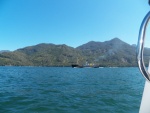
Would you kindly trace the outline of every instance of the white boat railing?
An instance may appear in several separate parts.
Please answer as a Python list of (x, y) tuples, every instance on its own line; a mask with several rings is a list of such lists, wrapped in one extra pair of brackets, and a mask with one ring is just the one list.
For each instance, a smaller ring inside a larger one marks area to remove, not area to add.
[[(147, 26), (150, 20), (150, 10), (146, 15), (142, 22), (139, 33), (137, 48), (137, 59), (139, 68), (142, 74), (146, 80), (143, 93), (142, 99), (140, 107), (139, 113), (150, 113), (150, 61), (149, 64), (148, 70), (146, 69), (143, 58), (144, 46), (146, 31)], [(150, 4), (150, 0), (149, 0), (149, 4)]]

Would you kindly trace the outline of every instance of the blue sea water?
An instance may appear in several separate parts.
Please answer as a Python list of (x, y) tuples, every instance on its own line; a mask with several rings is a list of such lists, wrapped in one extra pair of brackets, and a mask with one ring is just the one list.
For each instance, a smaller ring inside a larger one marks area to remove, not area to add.
[(0, 67), (0, 113), (138, 113), (141, 99), (145, 80), (144, 79), (137, 68), (129, 67), (131, 68), (82, 68), (60, 67)]

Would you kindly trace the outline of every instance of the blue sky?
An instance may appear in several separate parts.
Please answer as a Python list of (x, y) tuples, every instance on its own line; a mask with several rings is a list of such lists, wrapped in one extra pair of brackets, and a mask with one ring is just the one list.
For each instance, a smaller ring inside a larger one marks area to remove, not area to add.
[[(76, 47), (89, 41), (100, 41), (102, 42), (117, 37), (126, 42), (130, 44), (135, 44), (137, 43), (139, 28), (142, 20), (146, 14), (150, 10), (150, 6), (148, 4), (148, 0), (1, 0), (0, 3), (0, 50), (13, 50), (27, 46), (34, 45), (41, 43), (66, 44), (73, 47)], [(147, 38), (146, 41), (150, 43), (150, 39)]]

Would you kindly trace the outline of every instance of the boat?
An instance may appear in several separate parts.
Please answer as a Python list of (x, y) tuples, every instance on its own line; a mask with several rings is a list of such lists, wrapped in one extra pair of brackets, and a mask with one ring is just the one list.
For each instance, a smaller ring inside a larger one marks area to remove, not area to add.
[(72, 68), (82, 68), (84, 67), (77, 64), (72, 64)]
[[(148, 71), (147, 68), (145, 66), (143, 57), (144, 45), (146, 30), (148, 24), (150, 19), (150, 10), (146, 15), (142, 22), (139, 33), (137, 48), (137, 58), (139, 69), (141, 73), (145, 79), (145, 84), (142, 98), (140, 107), (139, 112), (140, 113), (150, 113), (150, 61), (149, 64)], [(150, 0), (149, 1), (149, 6), (150, 4)]]

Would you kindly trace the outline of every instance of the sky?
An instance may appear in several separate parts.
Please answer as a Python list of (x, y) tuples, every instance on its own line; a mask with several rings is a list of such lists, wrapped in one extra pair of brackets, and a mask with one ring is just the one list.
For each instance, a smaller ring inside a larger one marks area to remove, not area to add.
[[(130, 44), (137, 44), (140, 25), (145, 15), (150, 11), (150, 7), (148, 4), (148, 0), (0, 0), (0, 50), (11, 50), (11, 51), (28, 46), (34, 45), (42, 43), (65, 44), (72, 47), (76, 47), (86, 43), (90, 41), (96, 41), (103, 42), (112, 39), (116, 37), (120, 38), (121, 40)], [(145, 46), (150, 47), (150, 38), (147, 37), (150, 36), (150, 33), (147, 33), (146, 42)]]

